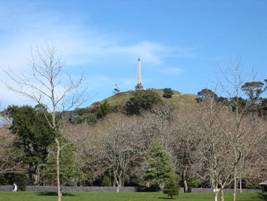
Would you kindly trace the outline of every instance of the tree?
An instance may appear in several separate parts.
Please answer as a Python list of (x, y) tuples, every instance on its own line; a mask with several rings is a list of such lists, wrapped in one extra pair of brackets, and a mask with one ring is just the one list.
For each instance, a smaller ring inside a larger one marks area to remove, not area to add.
[[(233, 148), (234, 159), (233, 178), (233, 183), (234, 188), (233, 193), (233, 201), (236, 201), (237, 197), (237, 188), (238, 170), (239, 172), (238, 167), (242, 159), (241, 148), (240, 149), (241, 141), (242, 137), (244, 133), (241, 128), (242, 128), (242, 123), (248, 109), (247, 105), (248, 107), (247, 101), (242, 98), (242, 90), (241, 90), (244, 83), (244, 82), (241, 77), (240, 66), (239, 64), (234, 64), (226, 71), (228, 72), (223, 72), (226, 84), (222, 84), (224, 90), (227, 95), (230, 99), (230, 104), (234, 113), (234, 118), (233, 122), (231, 144)], [(229, 88), (224, 87), (228, 85), (229, 85), (230, 84)]]
[(107, 169), (111, 171), (114, 182), (114, 184), (117, 188), (117, 192), (120, 192), (120, 187), (124, 185), (126, 177), (130, 170), (130, 167), (137, 161), (142, 161), (145, 149), (145, 143), (146, 145), (145, 139), (141, 132), (138, 132), (138, 124), (136, 124), (136, 121), (129, 122), (125, 121), (125, 115), (118, 115), (114, 123), (114, 119), (109, 123), (110, 129), (108, 129), (106, 134), (102, 140), (104, 154), (103, 159), (107, 164)]
[(213, 99), (217, 100), (218, 97), (216, 93), (209, 89), (205, 88), (206, 89), (203, 89), (197, 93), (197, 101), (200, 102), (206, 101), (212, 98)]
[(102, 104), (101, 102), (97, 111), (97, 118), (102, 118), (106, 116), (106, 115), (112, 111), (111, 108), (111, 107), (107, 100), (105, 100)]
[(253, 81), (251, 82), (245, 82), (241, 87), (241, 88), (249, 98), (252, 101), (257, 101), (262, 93), (264, 92), (264, 83), (257, 81)]
[[(238, 178), (240, 185), (240, 192), (242, 192), (242, 175), (245, 174), (243, 165), (245, 164), (244, 161), (249, 159), (245, 157), (249, 151), (248, 150), (246, 144), (249, 144), (249, 140), (251, 142), (258, 143), (257, 138), (260, 139), (259, 135), (254, 133), (253, 134), (254, 139), (246, 140), (250, 138), (247, 131), (250, 130), (247, 126), (252, 126), (252, 124), (247, 122), (247, 118), (251, 118), (248, 116), (256, 110), (254, 109), (258, 110), (258, 103), (261, 95), (264, 91), (264, 87), (262, 82), (255, 81), (251, 82), (245, 82), (242, 79), (239, 63), (231, 67), (224, 75), (226, 83), (225, 86), (229, 85), (228, 89), (224, 87), (224, 90), (230, 99), (230, 104), (234, 112), (234, 117), (231, 123), (234, 125), (227, 127), (232, 129), (228, 131), (232, 133), (230, 143), (232, 147), (232, 151), (234, 156), (233, 181), (234, 190), (233, 191), (233, 201), (236, 201), (237, 197)], [(248, 96), (248, 100), (240, 97)], [(253, 122), (257, 119), (255, 115), (253, 115), (255, 119), (251, 121)]]
[[(65, 147), (61, 150), (60, 159), (60, 175), (61, 183), (64, 185), (69, 184), (74, 185), (72, 184), (77, 184), (80, 174), (79, 166), (77, 161), (76, 152), (75, 148), (73, 144), (67, 144), (70, 142), (65, 142), (66, 147)], [(41, 169), (41, 175), (43, 184), (48, 185), (55, 184), (56, 182), (56, 158), (55, 156), (57, 147), (54, 144), (50, 146), (51, 151), (49, 153), (47, 163), (42, 166)]]
[(55, 135), (54, 140), (57, 146), (56, 153), (57, 193), (58, 201), (62, 200), (60, 172), (60, 153), (63, 147), (61, 139), (64, 125), (59, 115), (59, 111), (67, 110), (80, 104), (84, 94), (84, 90), (78, 89), (83, 80), (83, 76), (77, 80), (73, 80), (70, 76), (65, 77), (63, 73), (63, 65), (60, 58), (58, 57), (54, 48), (47, 47), (42, 49), (36, 48), (32, 55), (32, 72), (31, 76), (23, 77), (7, 72), (6, 73), (10, 79), (12, 84), (7, 83), (8, 88), (13, 91), (27, 97), (38, 104), (44, 105), (47, 109), (51, 118), (48, 117), (46, 113), (43, 113), (49, 126)]
[(14, 143), (15, 139), (16, 139), (14, 135), (12, 135), (7, 127), (1, 127), (0, 130), (0, 174), (12, 173), (16, 172), (19, 173), (23, 173), (25, 170), (24, 164), (19, 160), (17, 159), (21, 157), (21, 152), (14, 148)]
[(32, 108), (31, 106), (24, 106), (20, 107), (14, 106), (10, 106), (7, 108), (7, 112), (12, 121), (10, 128), (13, 133), (17, 135), (15, 142), (15, 147), (19, 148), (22, 152), (21, 160), (28, 165), (28, 177), (31, 184), (37, 184), (39, 180), (39, 176), (38, 174), (39, 170), (39, 166), (45, 163), (47, 159), (48, 153), (48, 148), (54, 141), (55, 135), (53, 131), (49, 126), (47, 121), (42, 112), (46, 112), (47, 118), (51, 118), (44, 107), (41, 111), (41, 107)]
[(144, 178), (145, 181), (148, 182), (148, 186), (153, 185), (159, 185), (162, 189), (168, 180), (170, 173), (172, 169), (170, 162), (170, 157), (169, 155), (159, 143), (154, 143), (151, 147), (147, 154), (147, 165)]
[(224, 129), (223, 118), (223, 106), (216, 103), (215, 99), (212, 98), (207, 101), (202, 103), (199, 113), (199, 128), (197, 129), (201, 140), (198, 147), (202, 164), (202, 167), (204, 175), (202, 175), (203, 178), (208, 177), (210, 181), (211, 186), (214, 192), (214, 201), (218, 201), (219, 191), (219, 187), (221, 194), (221, 199), (224, 200), (223, 190), (226, 184), (230, 182), (231, 175), (227, 174), (230, 172), (232, 175), (231, 160), (229, 153), (232, 151), (229, 148), (228, 138), (223, 131)]
[(199, 105), (198, 104), (196, 108), (191, 105), (189, 106), (185, 106), (181, 107), (174, 111), (175, 115), (174, 120), (172, 124), (173, 129), (170, 141), (168, 146), (173, 159), (177, 174), (178, 172), (183, 183), (184, 192), (191, 192), (191, 186), (193, 181), (197, 181), (198, 176), (199, 169), (200, 171), (201, 164), (198, 147), (199, 143), (201, 140), (200, 136), (198, 132), (198, 122), (199, 118), (197, 114)]
[(141, 114), (142, 111), (150, 111), (153, 107), (161, 102), (161, 98), (160, 97), (155, 91), (151, 90), (138, 90), (133, 93), (133, 97), (132, 97), (127, 101), (125, 105), (125, 109), (128, 115), (130, 115), (137, 114), (137, 115)]
[(174, 94), (172, 89), (170, 88), (166, 88), (164, 89), (163, 90), (163, 97), (166, 98), (172, 98), (173, 94)]
[(167, 196), (171, 198), (172, 200), (174, 196), (178, 196), (179, 192), (179, 188), (177, 176), (174, 171), (171, 171), (163, 190), (163, 193), (169, 195)]

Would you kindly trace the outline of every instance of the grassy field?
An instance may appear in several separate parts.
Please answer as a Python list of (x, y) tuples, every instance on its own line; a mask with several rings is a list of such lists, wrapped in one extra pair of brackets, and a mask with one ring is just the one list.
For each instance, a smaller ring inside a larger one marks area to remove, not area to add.
[[(161, 193), (100, 193), (95, 192), (91, 193), (80, 193), (68, 194), (63, 197), (63, 201), (160, 201), (167, 200), (166, 196)], [(55, 194), (43, 194), (39, 193), (21, 192), (16, 193), (8, 192), (0, 192), (0, 201), (56, 201), (56, 198)], [(212, 201), (213, 195), (210, 193), (189, 193), (185, 194), (181, 192), (178, 198), (172, 200), (187, 201)], [(267, 194), (264, 195), (256, 193), (243, 193), (238, 196), (238, 201), (267, 201)], [(226, 197), (225, 201), (231, 201), (231, 195), (226, 193)]]

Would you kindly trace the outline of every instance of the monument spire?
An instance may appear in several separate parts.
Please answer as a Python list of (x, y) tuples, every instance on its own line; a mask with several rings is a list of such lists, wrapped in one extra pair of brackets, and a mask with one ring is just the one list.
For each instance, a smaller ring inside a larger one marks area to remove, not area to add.
[(142, 62), (140, 58), (138, 58), (137, 62), (138, 60), (137, 69), (137, 81), (135, 89), (138, 90), (142, 90), (143, 88), (141, 81), (142, 79)]

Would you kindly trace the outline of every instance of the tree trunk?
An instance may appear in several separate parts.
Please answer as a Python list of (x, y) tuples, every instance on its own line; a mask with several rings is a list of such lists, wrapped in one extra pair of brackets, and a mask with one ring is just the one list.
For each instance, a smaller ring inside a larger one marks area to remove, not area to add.
[(58, 199), (56, 200), (61, 201), (62, 199), (61, 187), (60, 178), (60, 144), (57, 138), (55, 138), (55, 139), (57, 146), (56, 162), (56, 169), (57, 185), (57, 193)]
[(216, 188), (215, 191), (214, 201), (218, 201), (218, 190)]
[(36, 168), (34, 163), (30, 163), (29, 166), (28, 170), (29, 180), (30, 185), (36, 185), (37, 184), (36, 181)]
[(242, 193), (242, 179), (240, 175), (239, 186), (240, 193)]
[(183, 172), (183, 178), (184, 188), (184, 192), (188, 192), (188, 182), (187, 184), (185, 169)]
[(184, 179), (184, 192), (189, 192), (188, 187), (187, 181), (188, 180)]
[(122, 185), (118, 184), (117, 183), (116, 192), (120, 192), (120, 188), (121, 186)]
[(224, 201), (224, 188), (221, 188), (220, 191), (220, 201)]
[(233, 180), (234, 178), (234, 183), (233, 196), (232, 200), (235, 201), (236, 201), (236, 196), (237, 198), (236, 194), (237, 196), (237, 169), (238, 168), (234, 167), (234, 176)]

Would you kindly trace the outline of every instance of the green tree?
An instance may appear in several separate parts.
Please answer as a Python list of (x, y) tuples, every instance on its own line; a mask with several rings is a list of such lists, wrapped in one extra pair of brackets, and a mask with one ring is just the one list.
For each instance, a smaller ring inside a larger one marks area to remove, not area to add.
[(261, 97), (265, 90), (264, 83), (259, 81), (253, 81), (251, 82), (245, 82), (241, 87), (241, 88), (248, 98), (247, 104), (247, 108), (249, 112), (257, 112), (259, 115), (264, 116), (264, 105), (263, 107), (261, 103), (265, 103), (264, 102)]
[(168, 198), (169, 196), (172, 200), (174, 197), (174, 196), (178, 196), (179, 192), (179, 188), (177, 175), (176, 175), (174, 171), (171, 171), (169, 175), (169, 178), (168, 178), (163, 190), (163, 193), (168, 195)]
[[(79, 180), (80, 175), (79, 166), (77, 162), (76, 153), (76, 151), (74, 145), (70, 143), (63, 139), (61, 139), (61, 143), (65, 145), (61, 151), (60, 158), (61, 163), (60, 164), (60, 170), (61, 168), (60, 175), (61, 183), (64, 185), (68, 184), (71, 185), (76, 185), (78, 180)], [(56, 149), (57, 149), (55, 144), (53, 144), (50, 148), (47, 162), (41, 169), (41, 175), (43, 182), (43, 184), (47, 185), (56, 184), (56, 155)]]
[(158, 185), (162, 188), (168, 180), (172, 169), (170, 162), (170, 157), (168, 153), (164, 150), (163, 146), (158, 143), (154, 143), (156, 144), (153, 144), (148, 152), (146, 160), (147, 164), (144, 180), (150, 185)]
[(12, 125), (10, 126), (10, 130), (17, 135), (15, 145), (18, 149), (22, 151), (22, 156), (21, 160), (26, 164), (28, 164), (28, 175), (30, 184), (36, 184), (38, 181), (38, 170), (40, 165), (46, 162), (48, 154), (48, 148), (54, 141), (54, 132), (49, 126), (45, 117), (43, 113), (46, 112), (47, 118), (51, 118), (51, 117), (44, 108), (40, 111), (40, 106), (33, 108), (30, 106), (24, 106), (20, 107), (16, 106), (10, 106), (7, 110), (9, 115), (12, 120)]
[(161, 97), (155, 91), (151, 90), (141, 90), (133, 92), (133, 97), (132, 97), (127, 101), (125, 105), (125, 109), (128, 115), (139, 114), (144, 110), (150, 110), (152, 109), (154, 105), (159, 104), (161, 101)]
[(255, 101), (259, 99), (261, 94), (264, 92), (264, 83), (263, 83), (259, 81), (253, 81), (251, 82), (247, 82), (242, 85), (241, 88), (245, 93), (251, 101)]

